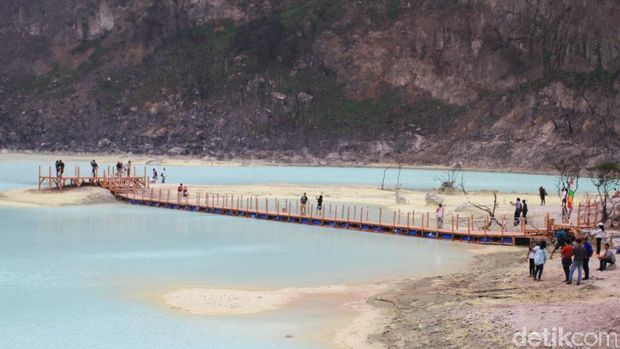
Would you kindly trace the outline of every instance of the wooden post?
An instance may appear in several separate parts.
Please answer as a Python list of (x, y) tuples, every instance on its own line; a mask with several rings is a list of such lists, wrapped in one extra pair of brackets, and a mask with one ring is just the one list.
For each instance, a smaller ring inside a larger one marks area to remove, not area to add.
[(170, 201), (170, 189), (168, 189), (167, 193), (166, 204), (168, 205)]
[[(49, 173), (48, 182), (50, 192), (52, 189), (52, 181), (51, 177), (52, 179), (51, 172), (52, 174), (51, 167), (50, 165), (49, 169)], [(58, 178), (57, 179), (58, 181)]]
[(335, 212), (333, 217), (334, 221), (334, 224), (336, 224), (338, 212), (338, 206), (335, 206)]
[(322, 208), (321, 213), (322, 217), (321, 218), (321, 225), (324, 225), (325, 219), (325, 210), (326, 209)]
[(409, 230), (410, 226), (409, 221), (410, 223), (410, 214), (411, 213), (407, 212), (407, 230)]
[(39, 165), (38, 168), (38, 191), (41, 191), (41, 165)]
[(347, 207), (347, 225), (351, 224), (350, 223), (350, 209), (351, 208)]
[(581, 225), (581, 210), (582, 206), (581, 202), (578, 203), (577, 220), (577, 227), (579, 228)]
[(356, 212), (357, 214), (357, 210), (356, 205), (354, 205), (353, 214), (354, 212), (353, 217), (353, 221), (355, 222), (357, 217)]
[(269, 209), (268, 198), (265, 198), (265, 211), (268, 216), (269, 214)]
[(467, 230), (469, 236), (471, 233), (471, 226), (472, 224), (471, 217), (468, 217), (468, 225)]
[(415, 210), (412, 210), (412, 226), (415, 227)]
[(370, 222), (369, 221), (369, 208), (367, 205), (366, 210), (366, 223)]
[(392, 229), (394, 230), (396, 226), (396, 211), (394, 211), (393, 214), (393, 222)]
[(379, 216), (378, 225), (381, 226), (382, 216), (382, 209), (380, 206), (379, 211)]
[(256, 215), (258, 219), (259, 210), (258, 203), (258, 197), (255, 197), (256, 211)]
[(457, 213), (456, 220), (456, 229), (458, 232), (459, 228), (459, 216)]
[(454, 235), (455, 229), (455, 219), (454, 215), (451, 215), (451, 231)]

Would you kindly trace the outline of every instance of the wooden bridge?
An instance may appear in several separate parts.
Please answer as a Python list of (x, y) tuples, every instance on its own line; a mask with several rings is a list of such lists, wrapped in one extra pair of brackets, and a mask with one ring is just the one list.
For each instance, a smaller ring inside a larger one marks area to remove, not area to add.
[[(592, 228), (596, 223), (600, 214), (600, 204), (587, 200), (585, 204), (579, 204), (576, 211), (576, 222), (558, 223), (546, 213), (542, 222), (535, 222), (533, 218), (521, 219), (519, 226), (513, 227), (505, 217), (500, 218), (503, 226), (493, 229), (479, 228), (488, 226), (488, 216), (481, 217), (453, 215), (445, 218), (443, 223), (428, 212), (405, 212), (375, 208), (331, 204), (319, 210), (312, 205), (302, 207), (297, 200), (293, 201), (285, 200), (198, 192), (187, 195), (168, 188), (150, 188), (146, 168), (141, 177), (117, 175), (109, 168), (103, 171), (103, 176), (80, 176), (80, 170), (78, 166), (71, 177), (53, 176), (50, 169), (47, 176), (43, 176), (39, 167), (39, 190), (62, 190), (67, 187), (80, 187), (84, 185), (99, 186), (108, 190), (119, 200), (130, 204), (257, 219), (362, 231), (366, 232), (383, 233), (485, 244), (518, 245), (529, 244), (530, 239), (548, 237), (555, 231), (560, 229), (579, 230)], [(136, 173), (135, 167), (132, 173)]]

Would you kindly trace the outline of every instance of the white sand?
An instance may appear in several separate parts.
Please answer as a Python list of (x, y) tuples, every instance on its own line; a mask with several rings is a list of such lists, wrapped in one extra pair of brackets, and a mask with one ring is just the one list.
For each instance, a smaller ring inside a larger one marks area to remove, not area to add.
[(76, 188), (67, 189), (62, 192), (54, 191), (39, 191), (35, 189), (23, 189), (0, 192), (0, 206), (27, 207), (49, 207), (79, 205), (87, 205), (111, 203), (116, 202), (113, 196), (108, 191), (101, 188), (93, 187), (83, 187), (78, 189)]
[(163, 295), (162, 299), (167, 306), (193, 315), (237, 315), (258, 313), (277, 309), (291, 304), (305, 297), (320, 295), (342, 295), (350, 292), (352, 287), (342, 286), (325, 286), (312, 288), (290, 288), (274, 290), (253, 290), (210, 288), (183, 288)]

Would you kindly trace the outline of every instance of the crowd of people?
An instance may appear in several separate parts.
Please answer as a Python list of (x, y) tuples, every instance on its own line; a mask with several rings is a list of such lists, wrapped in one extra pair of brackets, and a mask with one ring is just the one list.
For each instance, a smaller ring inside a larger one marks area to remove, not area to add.
[[(560, 249), (561, 259), (561, 263), (564, 273), (566, 284), (572, 284), (574, 279), (574, 274), (577, 270), (577, 275), (576, 284), (580, 285), (583, 280), (589, 280), (591, 275), (589, 265), (591, 258), (596, 257), (599, 262), (599, 267), (596, 271), (606, 271), (609, 265), (615, 265), (616, 261), (616, 257), (612, 247), (612, 240), (605, 230), (604, 223), (599, 223), (595, 231), (582, 234), (577, 236), (570, 234), (564, 230), (557, 231), (554, 236), (555, 240), (555, 249), (549, 254), (547, 250), (547, 242), (543, 240), (537, 243), (532, 242), (528, 254), (530, 275), (536, 281), (540, 281), (543, 271), (545, 263), (552, 258), (556, 251)], [(596, 245), (596, 251), (590, 242), (594, 240)]]

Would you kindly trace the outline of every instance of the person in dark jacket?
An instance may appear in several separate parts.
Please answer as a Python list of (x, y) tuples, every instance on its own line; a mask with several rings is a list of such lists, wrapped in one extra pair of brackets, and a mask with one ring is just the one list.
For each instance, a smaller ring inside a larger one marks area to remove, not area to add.
[(568, 243), (569, 244), (564, 245), (561, 250), (561, 261), (563, 269), (565, 275), (565, 279), (564, 281), (568, 283), (569, 281), (570, 269), (573, 261), (572, 259), (573, 255), (574, 247), (572, 244)]
[(587, 253), (584, 247), (581, 239), (578, 239), (575, 241), (576, 245), (573, 250), (573, 261), (570, 267), (569, 279), (568, 279), (567, 283), (571, 285), (572, 281), (574, 272), (577, 269), (578, 272), (577, 285), (581, 284), (583, 265), (586, 258)]
[(525, 225), (526, 223), (527, 225), (527, 220), (528, 208), (525, 198), (523, 201), (522, 199), (522, 217)]
[(539, 188), (539, 192), (541, 203), (540, 205), (542, 206), (546, 204), (546, 200), (545, 199), (548, 194), (546, 190), (543, 186), (540, 186)]
[(588, 239), (586, 239), (584, 243), (584, 247), (586, 251), (586, 258), (584, 261), (583, 266), (584, 272), (584, 276), (583, 280), (589, 280), (589, 260), (593, 255), (593, 248)]

